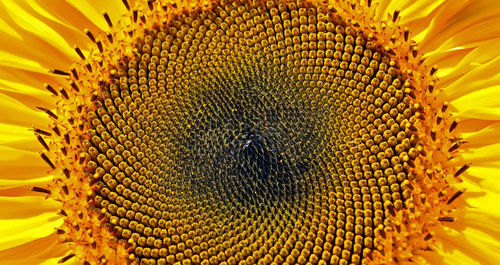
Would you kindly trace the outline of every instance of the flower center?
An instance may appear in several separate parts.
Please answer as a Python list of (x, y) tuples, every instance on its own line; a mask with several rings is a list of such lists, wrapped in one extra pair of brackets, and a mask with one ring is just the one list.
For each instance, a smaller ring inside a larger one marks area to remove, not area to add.
[(123, 60), (111, 74), (111, 81), (101, 87), (102, 97), (97, 100), (96, 109), (88, 113), (89, 139), (84, 145), (91, 159), (87, 166), (94, 178), (96, 207), (105, 209), (109, 227), (133, 245), (133, 258), (141, 264), (206, 263), (250, 264), (255, 262), (342, 264), (359, 263), (377, 248), (377, 237), (382, 235), (396, 210), (402, 209), (408, 196), (408, 170), (417, 154), (417, 138), (413, 131), (416, 112), (405, 92), (409, 85), (395, 61), (365, 33), (358, 31), (322, 4), (268, 3), (243, 4), (222, 2), (211, 10), (181, 14), (150, 30), (135, 43), (135, 56)]

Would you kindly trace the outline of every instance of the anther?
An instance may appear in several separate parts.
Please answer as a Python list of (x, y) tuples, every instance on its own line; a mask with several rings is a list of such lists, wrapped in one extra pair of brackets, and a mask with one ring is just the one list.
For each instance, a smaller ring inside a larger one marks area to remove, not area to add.
[(395, 12), (394, 10), (393, 17), (392, 21), (395, 22), (396, 22), (397, 19), (400, 13), (399, 9), (398, 11), (397, 9)]
[(106, 13), (108, 12), (104, 12), (103, 15), (108, 25), (108, 27), (111, 27), (109, 28), (113, 27), (113, 24), (108, 14)]
[(454, 222), (455, 220), (455, 218), (453, 217), (440, 217), (439, 216), (438, 221), (449, 222)]
[(103, 52), (103, 46), (101, 41), (99, 39), (96, 43), (96, 44), (98, 48), (101, 53)]
[(91, 72), (92, 72), (92, 67), (90, 63), (86, 63), (85, 65), (88, 71)]
[(28, 186), (28, 190), (32, 191), (37, 192), (48, 194), (49, 194), (53, 193), (49, 190), (44, 188), (34, 186), (30, 186), (29, 188)]
[(457, 121), (454, 120), (450, 126), (448, 131), (451, 133), (457, 126), (458, 125)]
[(63, 193), (64, 192), (67, 196), (69, 193), (69, 191), (67, 185), (66, 185), (62, 186)]
[(406, 27), (404, 29), (404, 40), (407, 41), (408, 41), (409, 37), (409, 32), (410, 34), (409, 29), (410, 28)]
[(450, 198), (447, 202), (447, 204), (450, 204), (455, 200), (466, 191), (464, 190), (460, 190), (458, 191), (452, 196)]
[(71, 75), (69, 73), (58, 69), (50, 69), (50, 72), (57, 75), (67, 76)]
[(127, 0), (122, 0), (122, 2), (125, 6), (127, 10), (130, 10), (130, 6)]
[(133, 10), (133, 21), (134, 23), (137, 22), (138, 16), (138, 11), (137, 10)]
[(437, 133), (436, 129), (433, 128), (431, 131), (431, 137), (434, 142), (436, 139), (436, 133)]
[(431, 76), (435, 74), (438, 69), (438, 67), (439, 66), (435, 65), (431, 68), (430, 73)]
[(434, 82), (430, 82), (428, 86), (428, 92), (431, 93), (433, 92), (435, 83)]
[(463, 173), (469, 168), (470, 168), (471, 164), (469, 163), (464, 165), (458, 170), (457, 171), (456, 173), (455, 171), (454, 177), (458, 177), (459, 176)]
[(107, 37), (111, 44), (112, 42), (113, 44), (113, 37), (111, 33), (109, 33), (108, 32)]
[(59, 260), (60, 261), (56, 263), (63, 263), (67, 261), (76, 255), (74, 254), (76, 253), (72, 253), (70, 254)]
[(85, 56), (79, 47), (75, 46), (75, 47), (74, 49), (81, 59), (84, 60), (87, 58)]
[(460, 147), (460, 144), (459, 143), (455, 143), (453, 146), (448, 149), (448, 152), (452, 152), (456, 150)]
[(95, 42), (96, 41), (94, 36), (92, 32), (87, 28), (85, 28), (84, 31), (85, 33), (89, 38), (92, 42)]
[(445, 112), (448, 108), (449, 105), (448, 102), (444, 102), (442, 107), (441, 108), (441, 112)]
[(443, 118), (441, 115), (438, 115), (436, 119), (436, 123), (438, 126), (441, 122)]
[(80, 90), (76, 83), (74, 81), (70, 80), (70, 82), (69, 82), (71, 87), (77, 92), (81, 91)]
[(44, 148), (48, 151), (50, 151), (49, 147), (41, 135), (38, 134), (37, 137), (38, 140)]
[(50, 110), (43, 107), (36, 107), (36, 108), (45, 112), (46, 114), (55, 119), (59, 119), (57, 118), (59, 117)]
[(67, 100), (69, 100), (69, 96), (64, 88), (63, 88), (59, 91), (63, 97)]
[(412, 54), (413, 58), (416, 58), (418, 54), (418, 48), (417, 47), (413, 47), (412, 50)]
[(43, 160), (53, 169), (57, 168), (55, 166), (46, 155), (45, 153), (41, 152), (40, 155)]
[(71, 71), (72, 74), (75, 79), (78, 80), (79, 78), (78, 73), (77, 73), (75, 68), (72, 68)]
[(52, 129), (52, 132), (53, 130), (56, 134), (56, 135), (60, 136), (61, 135), (60, 132), (59, 128), (58, 128), (56, 124)]
[(44, 83), (44, 88), (56, 96), (58, 96), (58, 94), (56, 90), (50, 85), (46, 83)]
[(66, 177), (67, 178), (69, 179), (70, 177), (70, 173), (69, 169), (65, 168), (61, 171), (63, 171), (63, 173)]
[(33, 128), (34, 132), (40, 134), (47, 136), (51, 136), (52, 135), (51, 133), (41, 129), (37, 128)]

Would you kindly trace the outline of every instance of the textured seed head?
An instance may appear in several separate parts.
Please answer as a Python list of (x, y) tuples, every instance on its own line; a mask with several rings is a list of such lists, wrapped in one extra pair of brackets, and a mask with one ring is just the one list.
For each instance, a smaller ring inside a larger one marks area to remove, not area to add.
[(86, 123), (89, 137), (84, 150), (90, 159), (86, 168), (94, 179), (92, 201), (101, 210), (117, 238), (127, 240), (134, 247), (129, 259), (144, 264), (203, 263), (210, 264), (288, 263), (359, 264), (373, 250), (379, 249), (377, 237), (383, 236), (394, 211), (405, 207), (409, 162), (417, 156), (418, 138), (411, 128), (419, 114), (408, 97), (410, 84), (387, 49), (376, 44), (366, 34), (355, 29), (340, 17), (332, 16), (327, 6), (319, 4), (300, 4), (270, 1), (265, 4), (232, 2), (216, 4), (208, 11), (182, 13), (148, 31), (134, 43), (133, 56), (121, 58), (108, 81), (103, 83)]

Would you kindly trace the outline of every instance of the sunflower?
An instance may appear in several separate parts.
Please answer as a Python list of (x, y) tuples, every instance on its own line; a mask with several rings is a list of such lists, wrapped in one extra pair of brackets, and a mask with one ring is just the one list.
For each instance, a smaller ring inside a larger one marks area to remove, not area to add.
[(500, 260), (498, 193), (495, 177), (499, 174), (500, 82), (499, 70), (500, 11), (491, 0), (388, 1), (384, 0), (264, 1), (227, 0), (181, 1), (33, 1), (0, 1), (0, 76), (1, 220), (0, 259), (2, 264), (422, 264), (497, 264)]

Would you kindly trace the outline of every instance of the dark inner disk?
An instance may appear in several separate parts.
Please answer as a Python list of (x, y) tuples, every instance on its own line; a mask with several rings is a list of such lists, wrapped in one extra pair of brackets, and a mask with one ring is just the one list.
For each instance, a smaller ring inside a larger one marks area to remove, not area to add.
[[(312, 113), (311, 108), (300, 103), (290, 104), (286, 94), (293, 94), (298, 88), (286, 86), (277, 81), (266, 80), (262, 77), (270, 73), (253, 70), (254, 76), (248, 78), (236, 77), (220, 83), (207, 81), (192, 85), (194, 90), (201, 91), (193, 95), (194, 108), (189, 110), (192, 124), (178, 142), (178, 148), (185, 154), (180, 159), (185, 162), (181, 173), (189, 181), (194, 192), (209, 194), (215, 192), (226, 196), (230, 204), (236, 201), (242, 204), (252, 204), (257, 205), (271, 201), (291, 199), (305, 192), (307, 172), (311, 166), (317, 147), (321, 140), (315, 123), (318, 119), (318, 113)], [(233, 73), (237, 73), (237, 69), (228, 69)]]

